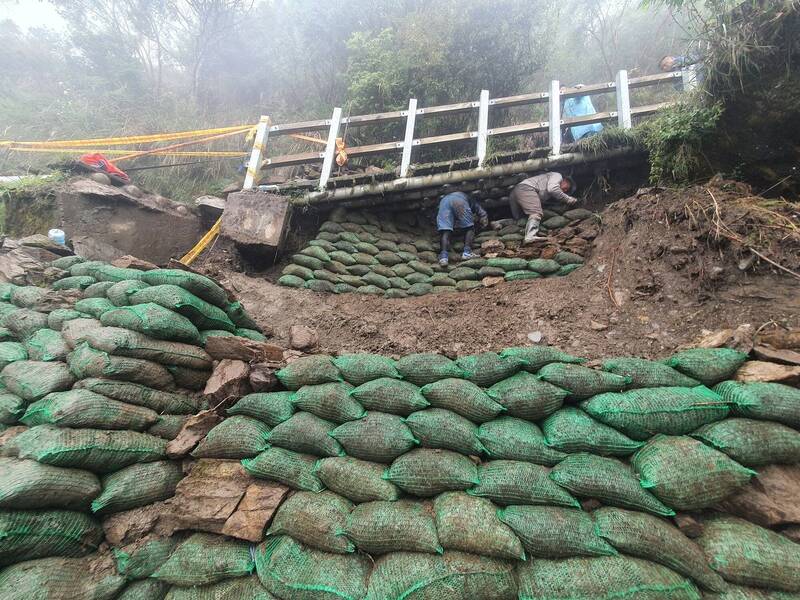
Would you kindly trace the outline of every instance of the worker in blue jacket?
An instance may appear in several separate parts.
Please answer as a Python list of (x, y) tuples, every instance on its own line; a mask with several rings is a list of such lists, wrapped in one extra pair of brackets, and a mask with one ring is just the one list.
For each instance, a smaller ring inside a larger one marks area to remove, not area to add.
[[(472, 245), (474, 240), (476, 227), (486, 228), (489, 223), (487, 212), (480, 205), (477, 194), (468, 195), (463, 192), (456, 191), (447, 193), (440, 199), (437, 218), (437, 228), (441, 236), (441, 243), (439, 261), (440, 266), (447, 266), (449, 262), (449, 250), (452, 236), (454, 232), (464, 233), (464, 247), (462, 257), (465, 260), (478, 257), (472, 251)], [(452, 188), (445, 186), (445, 192)]]
[[(567, 98), (564, 103), (563, 114), (564, 118), (589, 116), (597, 113), (589, 95)], [(603, 130), (603, 125), (599, 123), (569, 127), (572, 138), (572, 140), (576, 142), (583, 138), (598, 134)], [(579, 89), (585, 87), (583, 84), (577, 84), (574, 88)]]

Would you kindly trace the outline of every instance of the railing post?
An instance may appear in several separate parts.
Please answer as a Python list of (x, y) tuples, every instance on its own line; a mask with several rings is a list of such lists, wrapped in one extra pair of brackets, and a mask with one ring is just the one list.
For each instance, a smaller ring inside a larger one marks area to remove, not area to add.
[(410, 166), (414, 135), (415, 123), (417, 108), (417, 99), (411, 98), (409, 102), (402, 156), (401, 167), (399, 176), (403, 178), (407, 177), (408, 171)]
[(558, 80), (553, 80), (550, 85), (549, 102), (549, 139), (552, 156), (557, 156), (561, 154), (561, 115), (560, 92), (560, 84)]
[(329, 134), (324, 154), (323, 164), (319, 184), (319, 190), (324, 190), (330, 177), (331, 172), (336, 150), (336, 141), (341, 121), (342, 108), (336, 107), (333, 111), (330, 125)]
[(616, 91), (618, 122), (618, 126), (622, 129), (629, 129), (632, 127), (630, 99), (627, 70), (621, 70), (617, 73), (616, 80)]
[(253, 146), (248, 164), (244, 184), (242, 190), (252, 190), (257, 182), (262, 156), (266, 153), (266, 148), (269, 132), (269, 116), (262, 115), (257, 126), (256, 133)]
[(488, 134), (489, 90), (482, 90), (480, 96), (477, 145), (477, 150), (478, 166), (482, 168), (487, 154)]

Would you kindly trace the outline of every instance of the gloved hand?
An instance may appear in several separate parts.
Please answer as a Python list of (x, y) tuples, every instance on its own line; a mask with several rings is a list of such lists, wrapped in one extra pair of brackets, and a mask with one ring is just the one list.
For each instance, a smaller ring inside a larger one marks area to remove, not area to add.
[(488, 217), (482, 217), (479, 222), (482, 229), (486, 229), (488, 227), (489, 223)]

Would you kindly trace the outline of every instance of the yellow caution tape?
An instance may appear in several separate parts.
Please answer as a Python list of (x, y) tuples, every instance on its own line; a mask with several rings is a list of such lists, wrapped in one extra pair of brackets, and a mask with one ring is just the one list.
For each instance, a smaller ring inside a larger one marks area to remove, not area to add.
[[(76, 154), (99, 153), (111, 156), (130, 154), (130, 150), (118, 149), (60, 148), (47, 149), (31, 148), (10, 148), (11, 151), (30, 153), (72, 153)], [(166, 150), (162, 152), (158, 151), (150, 153), (159, 156), (200, 157), (242, 157), (247, 155), (247, 151), (172, 151)]]
[(34, 142), (28, 141), (0, 141), (0, 146), (51, 147), (77, 147), (101, 145), (117, 145), (136, 144), (184, 139), (221, 133), (248, 132), (255, 129), (256, 125), (239, 125), (228, 127), (200, 130), (134, 136), (99, 138), (71, 140), (43, 141)]
[(216, 237), (220, 233), (221, 220), (221, 216), (211, 228), (187, 254), (182, 257), (179, 262), (187, 266), (191, 265), (191, 264)]

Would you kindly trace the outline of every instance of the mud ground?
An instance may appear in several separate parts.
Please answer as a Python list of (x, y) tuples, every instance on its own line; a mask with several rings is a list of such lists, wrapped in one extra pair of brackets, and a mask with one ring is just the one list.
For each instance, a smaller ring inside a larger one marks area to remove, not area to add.
[[(659, 358), (696, 339), (704, 331), (749, 324), (756, 328), (800, 326), (800, 280), (759, 259), (754, 261), (746, 247), (720, 235), (716, 213), (733, 231), (749, 237), (766, 255), (793, 269), (800, 253), (800, 238), (782, 228), (798, 214), (781, 208), (778, 222), (770, 215), (766, 226), (760, 212), (749, 209), (747, 188), (722, 182), (712, 182), (689, 190), (647, 190), (609, 205), (601, 213), (602, 229), (586, 265), (567, 277), (505, 283), (474, 291), (392, 300), (355, 294), (333, 295), (280, 287), (271, 282), (277, 273), (251, 276), (233, 270), (209, 269), (210, 273), (224, 276), (259, 323), (274, 330), (277, 341), (286, 342), (291, 325), (302, 324), (319, 330), (321, 349), (330, 352), (364, 351), (395, 355), (433, 350), (452, 355), (499, 349), (513, 345), (529, 344), (528, 334), (539, 332), (543, 342), (592, 358), (627, 355)], [(710, 202), (709, 189), (718, 204)]]

